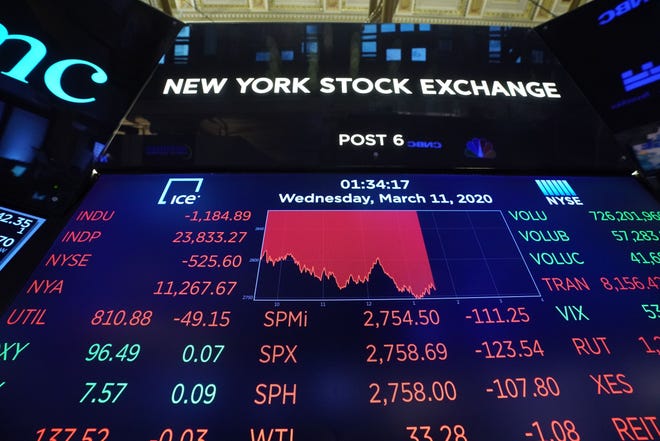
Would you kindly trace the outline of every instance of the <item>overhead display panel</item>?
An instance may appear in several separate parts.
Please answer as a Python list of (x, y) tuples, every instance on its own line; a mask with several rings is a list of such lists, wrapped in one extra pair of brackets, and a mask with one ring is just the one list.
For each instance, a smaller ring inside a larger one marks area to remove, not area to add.
[[(656, 0), (607, 0), (590, 3), (539, 26), (535, 29), (556, 55), (564, 67), (575, 79), (580, 88), (613, 130), (618, 133), (645, 125), (660, 122), (660, 47), (656, 44), (660, 37), (660, 30), (654, 25), (660, 17), (660, 2)], [(566, 38), (567, 35), (575, 35), (579, 32), (582, 38)]]
[[(657, 158), (658, 136), (660, 124), (660, 47), (657, 43), (660, 39), (660, 29), (655, 25), (660, 19), (660, 2), (656, 0), (627, 1), (613, 0), (604, 0), (590, 3), (541, 25), (535, 29), (551, 49), (563, 66), (616, 135), (618, 142), (628, 150), (628, 155), (637, 159), (636, 168), (645, 175), (657, 193), (660, 186), (657, 181), (660, 170)], [(582, 37), (573, 39), (565, 36), (578, 34)]]
[(0, 185), (0, 201), (7, 205), (44, 216), (58, 215), (71, 208), (88, 186), (91, 169), (102, 154), (123, 117), (128, 111), (182, 24), (174, 19), (138, 0), (63, 0), (56, 2), (45, 0), (5, 2), (0, 19)]
[(660, 285), (660, 205), (630, 177), (429, 175), (419, 174), (242, 174), (103, 175), (87, 195), (12, 305), (1, 315), (0, 438), (6, 441), (90, 441), (133, 440), (159, 441), (266, 440), (488, 440), (553, 441), (659, 439)]
[(103, 167), (144, 169), (305, 170), (352, 168), (381, 168), (434, 171), (470, 168), (516, 171), (521, 169), (560, 172), (618, 172), (633, 170), (634, 164), (535, 30), (518, 28), (393, 24), (347, 24), (195, 23), (183, 29), (122, 127)]

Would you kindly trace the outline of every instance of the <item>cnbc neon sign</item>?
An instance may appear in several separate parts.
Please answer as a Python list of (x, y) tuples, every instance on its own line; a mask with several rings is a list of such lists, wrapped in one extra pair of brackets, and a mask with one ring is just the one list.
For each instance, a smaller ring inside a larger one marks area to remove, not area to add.
[(609, 23), (616, 18), (625, 14), (638, 7), (643, 3), (648, 3), (649, 0), (625, 0), (618, 4), (617, 4), (615, 8), (606, 11), (600, 15), (599, 14), (598, 21), (599, 25), (605, 25)]
[[(108, 77), (105, 71), (94, 63), (79, 59), (65, 59), (54, 63), (47, 68), (44, 74), (44, 82), (47, 89), (58, 98), (67, 102), (79, 104), (92, 102), (97, 99), (93, 97), (77, 97), (71, 95), (64, 90), (62, 83), (62, 79), (66, 71), (73, 66), (86, 66), (92, 69), (93, 73), (89, 76), (94, 83), (101, 84), (107, 82)], [(19, 34), (9, 34), (7, 28), (0, 23), (0, 45), (4, 44), (7, 40), (13, 40), (22, 41), (28, 44), (29, 48), (26, 54), (8, 71), (1, 71), (0, 73), (23, 83), (28, 84), (27, 77), (41, 62), (45, 58), (47, 51), (46, 47), (42, 42), (35, 38), (30, 36)]]

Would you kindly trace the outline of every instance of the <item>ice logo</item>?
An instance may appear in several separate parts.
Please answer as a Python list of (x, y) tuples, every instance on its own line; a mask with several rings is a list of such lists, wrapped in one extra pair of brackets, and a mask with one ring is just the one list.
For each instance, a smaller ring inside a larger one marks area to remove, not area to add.
[(172, 205), (193, 205), (200, 197), (199, 193), (203, 182), (203, 178), (170, 178), (164, 188), (158, 201), (158, 205), (163, 205), (167, 204)]
[(483, 158), (492, 159), (496, 157), (496, 152), (492, 143), (484, 138), (474, 138), (467, 142), (465, 151), (464, 152), (465, 156), (469, 158)]

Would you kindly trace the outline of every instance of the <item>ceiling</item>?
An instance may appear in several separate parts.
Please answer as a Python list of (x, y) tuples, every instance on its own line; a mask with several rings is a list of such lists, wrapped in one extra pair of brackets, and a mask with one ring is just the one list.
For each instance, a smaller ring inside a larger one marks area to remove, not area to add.
[(141, 0), (146, 3), (186, 23), (205, 22), (347, 22), (355, 23), (382, 22), (442, 24), (493, 26), (510, 26), (533, 27), (576, 8), (592, 0)]

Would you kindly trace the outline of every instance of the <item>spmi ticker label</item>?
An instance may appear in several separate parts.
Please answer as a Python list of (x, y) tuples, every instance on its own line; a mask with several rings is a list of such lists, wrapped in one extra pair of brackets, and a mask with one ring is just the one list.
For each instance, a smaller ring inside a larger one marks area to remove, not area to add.
[(170, 178), (164, 188), (157, 203), (160, 205), (170, 204), (168, 205), (190, 205), (194, 204), (196, 200), (200, 198), (199, 192), (203, 183), (203, 178)]
[(580, 199), (570, 185), (566, 180), (534, 180), (550, 205), (583, 205)]

